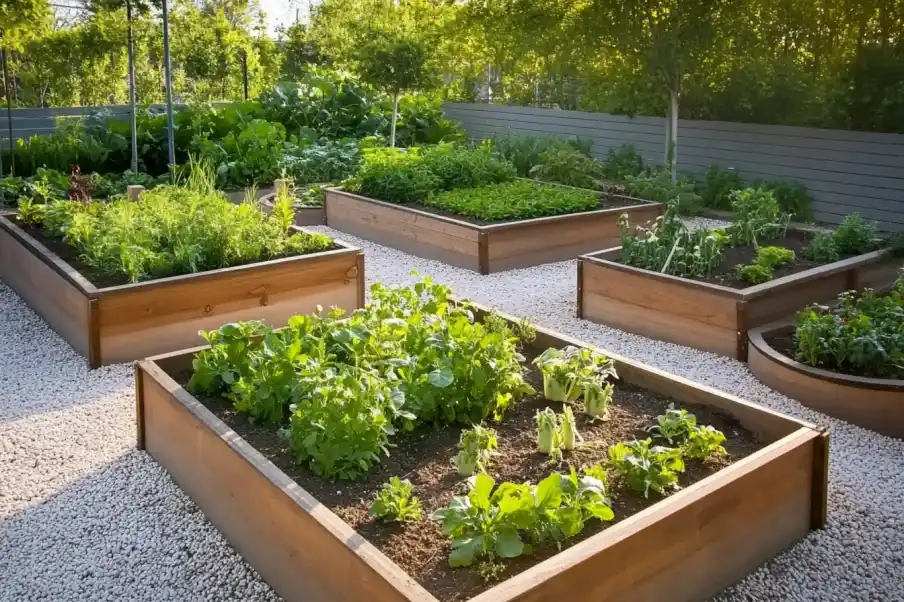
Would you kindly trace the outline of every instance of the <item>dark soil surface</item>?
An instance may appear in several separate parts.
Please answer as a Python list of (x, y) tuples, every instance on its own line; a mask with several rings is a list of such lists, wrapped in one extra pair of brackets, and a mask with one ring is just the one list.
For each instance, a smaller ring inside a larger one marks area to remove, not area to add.
[[(87, 264), (80, 259), (79, 251), (56, 237), (50, 235), (44, 228), (25, 224), (15, 221), (19, 227), (58, 256), (78, 272), (97, 288), (103, 288), (129, 284), (130, 280), (125, 275), (113, 275), (105, 273)], [(328, 251), (341, 248), (334, 244)], [(152, 278), (141, 282), (156, 280)], [(249, 263), (257, 263), (265, 259)]]
[[(534, 218), (529, 218), (488, 221), (473, 217), (459, 214), (424, 205), (420, 203), (411, 202), (409, 203), (394, 203), (404, 207), (455, 219), (476, 225), (487, 225), (503, 223), (510, 223)], [(635, 206), (640, 203), (624, 198), (608, 198), (604, 195), (600, 197), (597, 208), (590, 210), (591, 211)], [(561, 214), (564, 215), (577, 215), (575, 214)], [(557, 217), (555, 216), (541, 216), (544, 217)], [(590, 211), (577, 213), (587, 213)]]
[[(467, 493), (466, 481), (458, 475), (451, 460), (457, 452), (460, 427), (422, 428), (395, 437), (391, 456), (358, 482), (326, 482), (295, 463), (293, 454), (272, 427), (254, 425), (235, 412), (230, 401), (219, 397), (199, 399), (217, 416), (312, 495), (338, 515), (443, 602), (464, 601), (492, 587), (496, 583), (485, 583), (476, 567), (452, 569), (446, 562), (451, 543), (442, 535), (439, 524), (430, 520), (401, 524), (383, 524), (369, 517), (369, 506), (379, 488), (392, 476), (410, 479), (427, 515), (447, 504), (453, 496)], [(499, 448), (490, 465), (489, 474), (498, 482), (537, 482), (554, 471), (568, 472), (570, 466), (580, 467), (596, 464), (605, 459), (608, 446), (620, 441), (645, 438), (645, 431), (667, 407), (671, 400), (655, 393), (626, 385), (617, 386), (609, 422), (592, 422), (584, 412), (575, 412), (579, 431), (585, 443), (573, 452), (566, 452), (562, 465), (550, 467), (548, 457), (537, 452), (535, 412), (547, 406), (561, 412), (563, 404), (548, 402), (539, 394), (520, 401), (497, 426)], [(696, 413), (698, 424), (710, 424), (726, 433), (729, 457), (710, 462), (690, 461), (679, 482), (683, 488), (709, 476), (765, 446), (733, 420), (714, 413), (706, 408), (675, 404)], [(614, 480), (611, 484), (615, 520), (611, 523), (589, 522), (582, 533), (564, 543), (565, 549), (656, 503), (662, 497), (652, 491), (648, 500)], [(555, 546), (537, 548), (533, 554), (508, 562), (499, 579), (506, 579), (557, 553)], [(542, 391), (542, 376), (530, 364), (526, 376), (538, 391)], [(186, 383), (191, 374), (173, 374), (180, 383)]]
[[(735, 273), (735, 266), (749, 264), (753, 262), (756, 256), (756, 248), (750, 245), (735, 247), (727, 247), (723, 249), (722, 254), (723, 260), (712, 276), (701, 281), (737, 289), (743, 289), (754, 286), (738, 278)], [(827, 264), (808, 260), (803, 255), (803, 250), (812, 237), (814, 233), (799, 231), (789, 231), (787, 236), (783, 239), (776, 239), (759, 242), (760, 247), (777, 246), (793, 250), (795, 254), (795, 263), (788, 265), (782, 266), (773, 270), (774, 275), (773, 280), (782, 277), (803, 272)], [(842, 256), (842, 260), (852, 256)]]

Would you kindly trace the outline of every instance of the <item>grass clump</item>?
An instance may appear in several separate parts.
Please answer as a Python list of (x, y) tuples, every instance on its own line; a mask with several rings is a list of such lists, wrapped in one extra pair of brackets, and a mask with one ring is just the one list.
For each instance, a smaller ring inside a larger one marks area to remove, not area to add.
[(517, 181), (459, 190), (453, 190), (432, 196), (424, 201), (427, 206), (457, 214), (487, 221), (517, 220), (575, 213), (597, 209), (599, 205), (599, 195), (591, 191), (566, 188), (523, 180)]
[(40, 206), (26, 199), (20, 205), (19, 219), (26, 224), (43, 227), (48, 233), (79, 251), (83, 262), (109, 276), (123, 277), (131, 282), (199, 272), (286, 256), (314, 253), (331, 248), (333, 239), (321, 234), (289, 232), (295, 214), (289, 194), (278, 195), (270, 215), (263, 214), (255, 203), (232, 204), (212, 187), (212, 182), (192, 173), (187, 185), (162, 187), (143, 193), (138, 202), (122, 198), (107, 203), (54, 200)]

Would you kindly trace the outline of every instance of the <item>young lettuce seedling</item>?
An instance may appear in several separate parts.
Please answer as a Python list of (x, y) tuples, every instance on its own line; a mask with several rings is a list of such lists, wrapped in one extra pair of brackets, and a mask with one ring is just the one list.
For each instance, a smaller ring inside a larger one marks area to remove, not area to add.
[(687, 457), (700, 460), (706, 460), (714, 456), (718, 457), (727, 455), (727, 451), (722, 444), (725, 442), (726, 438), (722, 432), (709, 425), (692, 428), (689, 434), (686, 442), (682, 448), (682, 453)]
[(420, 501), (417, 497), (412, 495), (413, 487), (409, 480), (402, 480), (397, 477), (392, 477), (389, 482), (385, 483), (376, 496), (370, 508), (370, 514), (378, 519), (385, 521), (420, 521), (423, 517), (423, 512)]
[(665, 414), (658, 416), (657, 419), (658, 424), (651, 427), (648, 430), (655, 438), (664, 439), (671, 445), (682, 442), (687, 439), (690, 432), (696, 425), (696, 416), (683, 409), (675, 409), (674, 404), (670, 404)]
[(497, 447), (496, 430), (475, 424), (472, 428), (463, 430), (460, 436), (459, 451), (455, 458), (456, 467), (459, 475), (468, 477), (477, 472), (484, 472), (491, 457)]

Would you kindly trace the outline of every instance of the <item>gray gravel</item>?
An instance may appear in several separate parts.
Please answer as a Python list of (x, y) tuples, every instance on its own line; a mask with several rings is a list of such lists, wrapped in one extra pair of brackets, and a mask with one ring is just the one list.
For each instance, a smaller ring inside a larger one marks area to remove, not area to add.
[[(262, 601), (279, 600), (231, 548), (194, 505), (146, 453), (135, 450), (132, 372), (130, 366), (113, 366), (89, 373), (83, 361), (0, 283), (0, 442), (0, 601), (166, 601), (225, 600)], [(412, 268), (450, 285), (458, 293), (670, 371), (832, 428), (830, 523), (719, 598), (717, 602), (804, 601), (811, 602), (904, 602), (904, 444), (812, 412), (759, 384), (740, 362), (666, 343), (662, 343), (574, 319), (575, 261), (486, 276), (410, 256), (323, 228), (317, 229), (366, 248), (366, 269), (369, 282), (410, 283)]]

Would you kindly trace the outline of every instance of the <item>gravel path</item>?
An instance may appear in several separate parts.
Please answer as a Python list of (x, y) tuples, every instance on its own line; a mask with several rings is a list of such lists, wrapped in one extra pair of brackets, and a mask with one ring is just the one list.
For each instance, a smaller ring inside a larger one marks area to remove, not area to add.
[[(146, 453), (135, 450), (132, 367), (116, 365), (89, 373), (83, 361), (7, 288), (0, 283), (0, 432), (0, 602), (163, 601), (277, 601), (277, 597), (229, 546), (198, 509)], [(410, 283), (417, 279), (408, 273), (413, 268), (453, 287), (455, 292), (651, 364), (797, 416), (832, 427), (830, 524), (719, 598), (718, 602), (804, 601), (813, 602), (904, 602), (904, 444), (814, 413), (759, 384), (740, 362), (636, 336), (574, 319), (575, 261), (486, 276), (402, 254), (322, 227), (317, 229), (366, 248), (366, 270), (369, 282)]]

